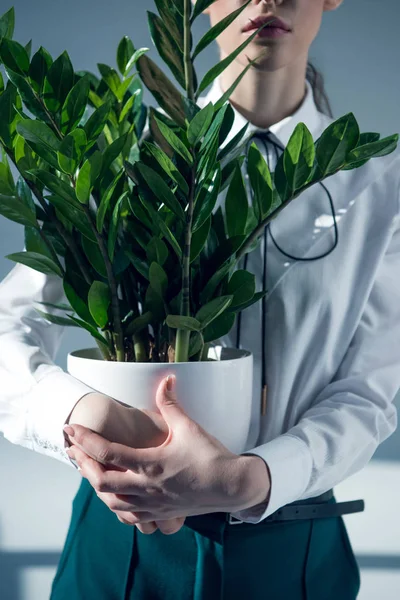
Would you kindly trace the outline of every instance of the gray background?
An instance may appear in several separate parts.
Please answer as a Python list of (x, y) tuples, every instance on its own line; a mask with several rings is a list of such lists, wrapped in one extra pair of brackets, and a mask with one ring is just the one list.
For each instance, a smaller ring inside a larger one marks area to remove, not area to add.
[[(68, 527), (72, 501), (81, 477), (73, 469), (47, 457), (11, 444), (0, 436), (0, 596), (2, 600), (43, 600), (47, 598)], [(398, 35), (400, 8), (397, 0), (387, 0), (379, 6), (371, 0), (345, 0), (339, 10), (325, 14), (321, 30), (311, 49), (310, 59), (323, 73), (335, 118), (350, 111), (354, 112), (362, 131), (378, 131), (384, 136), (400, 131), (399, 115), (400, 79), (398, 64), (400, 57)], [(96, 64), (102, 62), (114, 66), (117, 45), (124, 35), (130, 36), (136, 47), (149, 46), (151, 57), (161, 64), (148, 32), (146, 10), (155, 10), (153, 1), (123, 0), (33, 0), (16, 0), (12, 3), (0, 0), (0, 15), (14, 5), (16, 12), (16, 30), (14, 39), (25, 45), (32, 38), (34, 52), (42, 45), (55, 57), (67, 49), (76, 70), (87, 69), (98, 74)], [(375, 599), (385, 582), (385, 600), (398, 599), (400, 588), (400, 531), (392, 524), (400, 521), (395, 513), (400, 501), (400, 432), (395, 432), (377, 451), (369, 466), (337, 488), (337, 498), (364, 497), (369, 511), (345, 519), (362, 571), (362, 587), (359, 599)], [(23, 246), (23, 228), (0, 217), (0, 280), (4, 277), (14, 265), (3, 256), (21, 250)], [(86, 345), (90, 340), (86, 334), (68, 329), (56, 360), (65, 369), (67, 352)], [(197, 69), (200, 78), (218, 59), (218, 48), (214, 45), (198, 58)], [(208, 17), (200, 17), (195, 30), (195, 40), (209, 27)], [(153, 97), (145, 90), (145, 103), (155, 104)]]

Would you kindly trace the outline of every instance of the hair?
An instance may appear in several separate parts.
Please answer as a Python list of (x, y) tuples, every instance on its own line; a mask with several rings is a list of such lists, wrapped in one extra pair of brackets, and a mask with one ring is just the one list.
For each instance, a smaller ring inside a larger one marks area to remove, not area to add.
[(307, 62), (307, 67), (306, 78), (312, 86), (315, 103), (319, 111), (333, 118), (333, 114), (329, 99), (326, 92), (324, 84), (324, 78), (321, 72), (317, 70), (315, 66), (311, 62)]

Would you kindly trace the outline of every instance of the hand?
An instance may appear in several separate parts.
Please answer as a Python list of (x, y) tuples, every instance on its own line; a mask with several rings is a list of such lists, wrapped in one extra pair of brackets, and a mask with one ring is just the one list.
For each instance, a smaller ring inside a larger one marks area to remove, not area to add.
[[(168, 426), (161, 415), (154, 411), (140, 410), (129, 406), (103, 394), (95, 392), (85, 395), (75, 406), (67, 422), (79, 424), (99, 434), (110, 441), (138, 448), (147, 448), (161, 445), (166, 439), (168, 435)], [(174, 533), (183, 526), (185, 518), (181, 517), (158, 522), (159, 528), (164, 534)], [(154, 533), (158, 528), (155, 522), (136, 525), (142, 533), (149, 534)], [(132, 524), (125, 519), (126, 513), (115, 511), (118, 519), (125, 524)]]
[(169, 434), (165, 442), (156, 448), (138, 449), (116, 443), (111, 443), (82, 426), (71, 424), (75, 432), (73, 436), (68, 432), (74, 445), (72, 452), (80, 467), (82, 475), (88, 479), (98, 495), (112, 511), (122, 511), (127, 521), (133, 524), (176, 518), (180, 515), (190, 516), (214, 512), (234, 512), (241, 509), (245, 494), (248, 502), (249, 493), (247, 489), (249, 457), (235, 455), (187, 415), (178, 403), (174, 392), (168, 392), (165, 378), (157, 389), (156, 403), (169, 428)]

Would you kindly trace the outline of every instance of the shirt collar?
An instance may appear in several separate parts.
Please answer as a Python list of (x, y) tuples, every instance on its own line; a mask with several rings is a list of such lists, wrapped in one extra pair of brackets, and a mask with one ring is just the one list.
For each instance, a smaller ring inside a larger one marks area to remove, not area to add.
[[(321, 119), (321, 115), (315, 103), (312, 86), (306, 78), (306, 94), (302, 103), (293, 114), (272, 125), (266, 129), (261, 128), (248, 121), (237, 109), (231, 105), (234, 112), (234, 122), (231, 130), (223, 144), (227, 144), (240, 130), (247, 122), (249, 123), (246, 133), (246, 137), (256, 131), (265, 132), (270, 131), (280, 142), (283, 146), (286, 146), (297, 124), (303, 122), (308, 128), (315, 139), (320, 134)], [(223, 94), (220, 82), (221, 76), (218, 76), (214, 81), (207, 95), (203, 98), (203, 102), (202, 106), (206, 106), (210, 100), (214, 105)]]

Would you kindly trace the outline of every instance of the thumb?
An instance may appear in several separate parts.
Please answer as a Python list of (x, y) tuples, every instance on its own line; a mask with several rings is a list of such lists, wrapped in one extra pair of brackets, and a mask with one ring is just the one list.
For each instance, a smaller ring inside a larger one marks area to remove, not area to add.
[(162, 381), (158, 388), (156, 396), (156, 403), (165, 421), (171, 426), (184, 416), (187, 417), (186, 413), (183, 408), (179, 405), (175, 391), (176, 383), (176, 375), (170, 375)]

